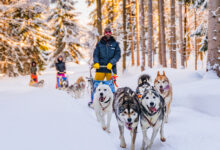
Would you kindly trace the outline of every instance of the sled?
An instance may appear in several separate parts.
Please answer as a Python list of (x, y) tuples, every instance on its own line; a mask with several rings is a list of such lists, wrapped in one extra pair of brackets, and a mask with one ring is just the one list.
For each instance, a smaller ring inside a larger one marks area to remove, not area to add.
[[(88, 83), (89, 81), (90, 91), (90, 96), (91, 100), (88, 104), (88, 105), (91, 109), (93, 107), (91, 106), (93, 102), (94, 92), (95, 94), (96, 89), (100, 83), (104, 84), (109, 86), (113, 93), (115, 93), (115, 87), (116, 81), (116, 77), (113, 76), (113, 72), (111, 70), (112, 76), (112, 78), (110, 80), (106, 81), (102, 81), (94, 80), (92, 73), (93, 67), (90, 67), (90, 77), (87, 77)], [(100, 66), (100, 68), (106, 68), (106, 66)]]
[(29, 86), (36, 87), (43, 87), (44, 83), (44, 80), (42, 80), (38, 81), (38, 79), (37, 75), (35, 75), (31, 74), (31, 79), (29, 83)]

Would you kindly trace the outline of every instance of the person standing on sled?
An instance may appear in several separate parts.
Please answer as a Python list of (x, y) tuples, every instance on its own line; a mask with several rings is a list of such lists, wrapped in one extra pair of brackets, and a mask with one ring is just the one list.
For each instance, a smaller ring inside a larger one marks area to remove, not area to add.
[[(118, 62), (121, 56), (121, 51), (118, 42), (116, 42), (116, 41), (112, 35), (111, 30), (108, 26), (104, 31), (104, 35), (101, 39), (97, 44), (93, 54), (94, 68), (96, 69), (95, 80), (102, 81), (106, 78), (106, 80), (110, 80), (112, 77), (111, 70), (112, 70), (114, 75), (118, 74), (117, 73), (116, 63)], [(106, 68), (103, 68), (99, 66), (106, 66)]]
[(38, 83), (37, 69), (37, 66), (35, 61), (34, 60), (31, 64), (30, 73), (31, 71), (31, 80), (29, 84), (30, 86), (34, 84), (34, 83)]
[(57, 63), (54, 65), (56, 65), (57, 77), (57, 81), (56, 88), (61, 88), (60, 82), (60, 78), (66, 78), (66, 74), (65, 76), (66, 72), (66, 69), (65, 62), (63, 62), (63, 57), (61, 56), (60, 55), (57, 59)]

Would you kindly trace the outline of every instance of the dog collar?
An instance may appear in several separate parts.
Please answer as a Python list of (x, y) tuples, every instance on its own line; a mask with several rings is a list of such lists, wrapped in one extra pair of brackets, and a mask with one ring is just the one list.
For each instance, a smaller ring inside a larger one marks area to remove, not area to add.
[[(110, 98), (105, 102), (101, 102), (99, 101), (101, 107), (103, 111), (111, 104), (108, 102), (110, 102), (111, 98)], [(109, 103), (109, 104), (105, 107), (102, 107), (102, 103), (106, 103), (105, 104)]]

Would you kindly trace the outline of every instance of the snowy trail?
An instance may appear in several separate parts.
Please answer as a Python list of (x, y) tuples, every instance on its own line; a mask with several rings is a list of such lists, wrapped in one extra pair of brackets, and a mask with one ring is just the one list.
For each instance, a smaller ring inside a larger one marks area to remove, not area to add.
[[(55, 70), (49, 69), (38, 78), (46, 80), (45, 88), (40, 89), (28, 87), (29, 76), (12, 79), (6, 78), (0, 80), (0, 149), (3, 150), (87, 150), (122, 150), (119, 145), (119, 133), (116, 120), (113, 114), (111, 125), (111, 134), (103, 132), (99, 124), (96, 120), (93, 110), (86, 107), (89, 100), (87, 93), (82, 99), (76, 100), (62, 91), (55, 90)], [(220, 136), (219, 132), (220, 128), (220, 111), (218, 108), (220, 95), (219, 91), (220, 87), (220, 80), (213, 78), (205, 78), (202, 72), (196, 72), (184, 70), (179, 70), (165, 69), (173, 84), (174, 90), (174, 98), (170, 116), (169, 123), (165, 125), (165, 135), (168, 140), (164, 143), (160, 142), (158, 135), (152, 147), (152, 150), (198, 150), (208, 150), (206, 149), (216, 150), (220, 150)], [(119, 74), (118, 83), (121, 87), (128, 86), (135, 89), (137, 80), (140, 74), (135, 68), (131, 68), (125, 75)], [(68, 65), (70, 82), (73, 83), (79, 76), (83, 75), (84, 77), (88, 76), (88, 68), (85, 64), (80, 66), (74, 65)], [(142, 141), (142, 134), (139, 126), (137, 137), (136, 149), (140, 149)], [(125, 150), (129, 150), (130, 144), (130, 136), (127, 130), (125, 134), (127, 145)], [(153, 69), (145, 72), (150, 74), (154, 80), (157, 69)]]

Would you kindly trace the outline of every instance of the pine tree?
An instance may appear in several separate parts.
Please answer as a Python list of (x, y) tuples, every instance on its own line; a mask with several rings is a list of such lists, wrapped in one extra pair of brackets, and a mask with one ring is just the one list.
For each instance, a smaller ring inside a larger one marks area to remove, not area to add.
[(123, 71), (127, 70), (126, 69), (126, 61), (127, 47), (127, 33), (126, 28), (127, 30), (127, 26), (126, 23), (127, 25), (126, 20), (127, 22), (126, 17), (126, 10), (127, 12), (126, 4), (126, 0), (123, 0), (123, 34), (124, 36), (123, 41), (124, 39), (123, 46), (124, 51), (123, 56)]
[(211, 0), (213, 1), (209, 1), (208, 8), (209, 6), (209, 15), (208, 32), (208, 42), (209, 40), (208, 47), (208, 53), (207, 70), (210, 71), (215, 71), (218, 76), (220, 77), (220, 17), (219, 19), (220, 11), (220, 1), (218, 0)]
[[(47, 59), (48, 51), (48, 47), (47, 42), (50, 38), (45, 34), (47, 27), (42, 16), (42, 14), (45, 8), (42, 4), (33, 3), (31, 6), (26, 3), (22, 3), (22, 1), (17, 1), (16, 5), (7, 5), (7, 7), (3, 8), (1, 12), (0, 30), (0, 61), (3, 62), (2, 65), (3, 72), (9, 76), (15, 76), (19, 74), (25, 75), (29, 73), (29, 69), (31, 61), (35, 60), (39, 67), (43, 71), (45, 63)], [(13, 2), (8, 3), (4, 2), (4, 4), (12, 4)], [(44, 32), (41, 31), (44, 30)]]
[(171, 5), (171, 45), (170, 56), (171, 64), (171, 68), (177, 68), (176, 57), (176, 25), (175, 10), (175, 0), (172, 0), (170, 1)]
[(52, 58), (55, 58), (60, 55), (64, 53), (66, 57), (70, 60), (74, 59), (76, 63), (78, 63), (78, 59), (83, 56), (81, 52), (80, 51), (81, 46), (82, 46), (79, 41), (80, 37), (80, 31), (76, 18), (77, 13), (73, 10), (75, 10), (74, 4), (75, 6), (75, 1), (69, 0), (57, 0), (56, 7), (52, 9), (51, 8), (51, 13), (48, 19), (48, 20), (52, 26), (52, 30), (55, 32), (51, 35), (55, 37), (55, 45), (56, 49), (53, 53)]
[(140, 64), (140, 55), (139, 44), (140, 38), (139, 40), (140, 36), (139, 22), (140, 12), (140, 5), (139, 0), (136, 0), (136, 44), (137, 58), (137, 66), (141, 65)]
[(153, 45), (153, 11), (152, 6), (153, 8), (152, 4), (152, 0), (148, 0), (148, 65), (151, 69), (153, 65), (152, 63), (152, 59)]
[(146, 48), (145, 41), (145, 13), (144, 9), (145, 5), (144, 0), (141, 0), (140, 2), (141, 18), (141, 35), (140, 39), (141, 43), (142, 59), (141, 71), (144, 71), (145, 69), (145, 52)]
[(162, 63), (163, 67), (167, 67), (166, 56), (166, 48), (165, 33), (165, 29), (164, 14), (164, 0), (158, 0), (159, 8), (159, 21), (160, 19), (159, 24), (160, 24), (159, 26), (160, 30), (159, 28), (160, 32), (160, 39), (161, 53)]

